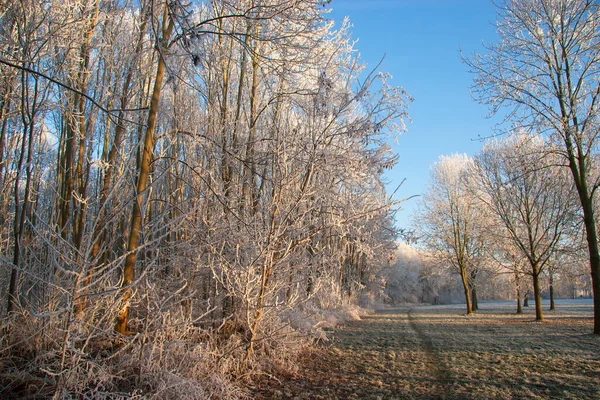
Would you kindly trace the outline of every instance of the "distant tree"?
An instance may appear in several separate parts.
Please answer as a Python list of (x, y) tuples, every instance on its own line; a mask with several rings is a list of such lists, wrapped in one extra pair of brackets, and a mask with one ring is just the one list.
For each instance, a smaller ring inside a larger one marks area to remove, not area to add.
[(572, 298), (574, 289), (578, 287), (585, 288), (588, 292), (591, 290), (590, 273), (589, 268), (587, 268), (588, 260), (588, 255), (582, 218), (579, 214), (576, 220), (577, 224), (564, 236), (559, 245), (559, 249), (555, 252), (553, 257), (550, 261), (550, 270), (548, 276), (549, 289), (551, 290), (551, 297), (555, 297)]
[(504, 0), (495, 2), (498, 11), (497, 30), (499, 41), (486, 47), (486, 53), (464, 59), (475, 76), (472, 91), (476, 100), (490, 106), (491, 112), (495, 113), (505, 106), (511, 108), (507, 118), (518, 120), (519, 125), (533, 127), (536, 131), (545, 133), (557, 144), (557, 148), (570, 172), (577, 191), (585, 227), (594, 296), (594, 334), (600, 334), (600, 256), (594, 203), (600, 181), (596, 172), (598, 140), (598, 122), (600, 107), (600, 85), (597, 80), (600, 73), (600, 32), (599, 3), (593, 0)]
[(423, 258), (422, 254), (418, 249), (406, 244), (400, 243), (395, 253), (395, 259), (390, 266), (383, 271), (385, 273), (386, 287), (385, 293), (388, 299), (393, 303), (418, 303), (421, 294), (423, 290), (422, 281)]
[(516, 314), (522, 314), (522, 301), (525, 294), (527, 285), (524, 281), (528, 263), (522, 252), (508, 236), (506, 231), (502, 226), (500, 221), (500, 225), (491, 237), (494, 242), (493, 249), (490, 257), (498, 267), (498, 274), (509, 274), (509, 280), (513, 286), (517, 305)]
[(430, 182), (425, 194), (419, 204), (414, 223), (416, 231), (423, 246), (430, 251), (431, 256), (452, 267), (460, 276), (464, 291), (467, 314), (471, 314), (473, 310), (471, 294), (479, 263), (487, 242), (483, 228), (485, 224), (485, 210), (482, 203), (470, 193), (466, 184), (467, 175), (472, 167), (473, 160), (462, 153), (450, 156), (441, 156), (438, 162), (432, 166)]
[[(543, 320), (542, 310), (540, 278), (548, 269), (549, 263), (559, 249), (560, 243), (568, 230), (572, 228), (575, 217), (574, 202), (574, 193), (570, 179), (563, 168), (556, 167), (555, 156), (541, 138), (524, 134), (514, 134), (500, 141), (493, 140), (485, 144), (483, 149), (475, 158), (475, 171), (471, 176), (470, 185), (478, 196), (489, 208), (502, 223), (502, 228), (497, 234), (504, 235), (528, 261), (529, 267), (526, 273), (532, 277), (537, 320)], [(516, 272), (519, 268), (519, 262), (513, 262)]]

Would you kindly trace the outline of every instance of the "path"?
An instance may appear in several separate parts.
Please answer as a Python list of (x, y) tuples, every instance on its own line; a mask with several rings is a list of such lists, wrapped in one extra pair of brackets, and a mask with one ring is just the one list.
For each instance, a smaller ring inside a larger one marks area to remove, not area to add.
[(399, 308), (379, 312), (350, 323), (336, 331), (331, 346), (326, 346), (303, 356), (301, 377), (286, 379), (282, 384), (268, 389), (260, 394), (257, 398), (313, 399), (384, 399), (439, 398), (444, 394), (451, 377), (431, 345), (430, 337), (423, 331), (428, 327), (418, 322), (419, 317), (412, 308)]

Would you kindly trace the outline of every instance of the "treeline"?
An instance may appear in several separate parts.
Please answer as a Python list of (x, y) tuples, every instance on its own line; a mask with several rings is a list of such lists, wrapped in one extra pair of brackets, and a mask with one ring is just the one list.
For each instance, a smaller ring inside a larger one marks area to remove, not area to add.
[(375, 278), (378, 266), (387, 260), (394, 246), (393, 203), (385, 192), (382, 175), (397, 159), (385, 142), (389, 135), (402, 132), (409, 95), (389, 85), (385, 74), (363, 72), (346, 23), (336, 29), (327, 18), (326, 0), (224, 0), (183, 2), (178, 0), (0, 1), (0, 201), (2, 332), (0, 352), (2, 396), (37, 394), (56, 397), (236, 397), (244, 395), (225, 378), (273, 368), (275, 354), (286, 357), (295, 312), (335, 306), (355, 300)]
[[(522, 313), (521, 302), (531, 297), (535, 300), (536, 320), (543, 320), (542, 292), (547, 291), (550, 301), (550, 310), (554, 309), (555, 287), (568, 296), (575, 296), (577, 288), (591, 290), (591, 278), (588, 268), (583, 221), (577, 202), (577, 193), (568, 171), (554, 145), (540, 136), (518, 131), (499, 139), (489, 139), (473, 158), (462, 154), (443, 156), (432, 166), (430, 183), (420, 203), (416, 217), (419, 223), (415, 231), (421, 244), (427, 251), (422, 251), (422, 257), (431, 261), (438, 276), (449, 270), (461, 279), (467, 315), (478, 309), (478, 291), (497, 285), (499, 280), (508, 281), (512, 298), (516, 298), (517, 313)], [(431, 281), (421, 274), (421, 281)]]

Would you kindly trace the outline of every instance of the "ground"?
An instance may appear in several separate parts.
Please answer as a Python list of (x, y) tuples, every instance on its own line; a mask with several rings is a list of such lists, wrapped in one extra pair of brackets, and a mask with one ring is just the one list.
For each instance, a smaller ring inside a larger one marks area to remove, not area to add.
[(272, 378), (261, 382), (252, 396), (257, 399), (553, 399), (600, 399), (600, 335), (592, 335), (592, 301), (558, 301), (556, 312), (545, 307), (544, 322), (535, 322), (533, 306), (522, 315), (515, 315), (516, 305), (508, 302), (484, 303), (475, 315), (466, 316), (460, 306), (409, 306), (381, 310), (338, 328), (331, 334), (329, 342), (308, 350), (300, 358), (300, 371), (292, 376)]

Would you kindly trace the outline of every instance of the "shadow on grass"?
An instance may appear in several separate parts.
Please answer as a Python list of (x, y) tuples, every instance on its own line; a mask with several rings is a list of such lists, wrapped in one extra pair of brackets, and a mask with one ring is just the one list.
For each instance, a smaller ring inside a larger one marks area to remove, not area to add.
[(580, 399), (600, 399), (597, 374), (600, 369), (600, 341), (597, 335), (590, 335), (592, 329), (591, 308), (584, 306), (558, 310), (541, 323), (533, 323), (532, 314), (516, 315), (513, 311), (514, 303), (494, 304), (485, 303), (477, 315), (462, 316), (460, 306), (420, 306), (388, 308), (334, 330), (330, 344), (307, 353), (301, 359), (301, 372), (296, 376), (287, 378), (278, 383), (272, 382), (256, 392), (256, 398), (317, 399), (503, 399), (509, 398)]

